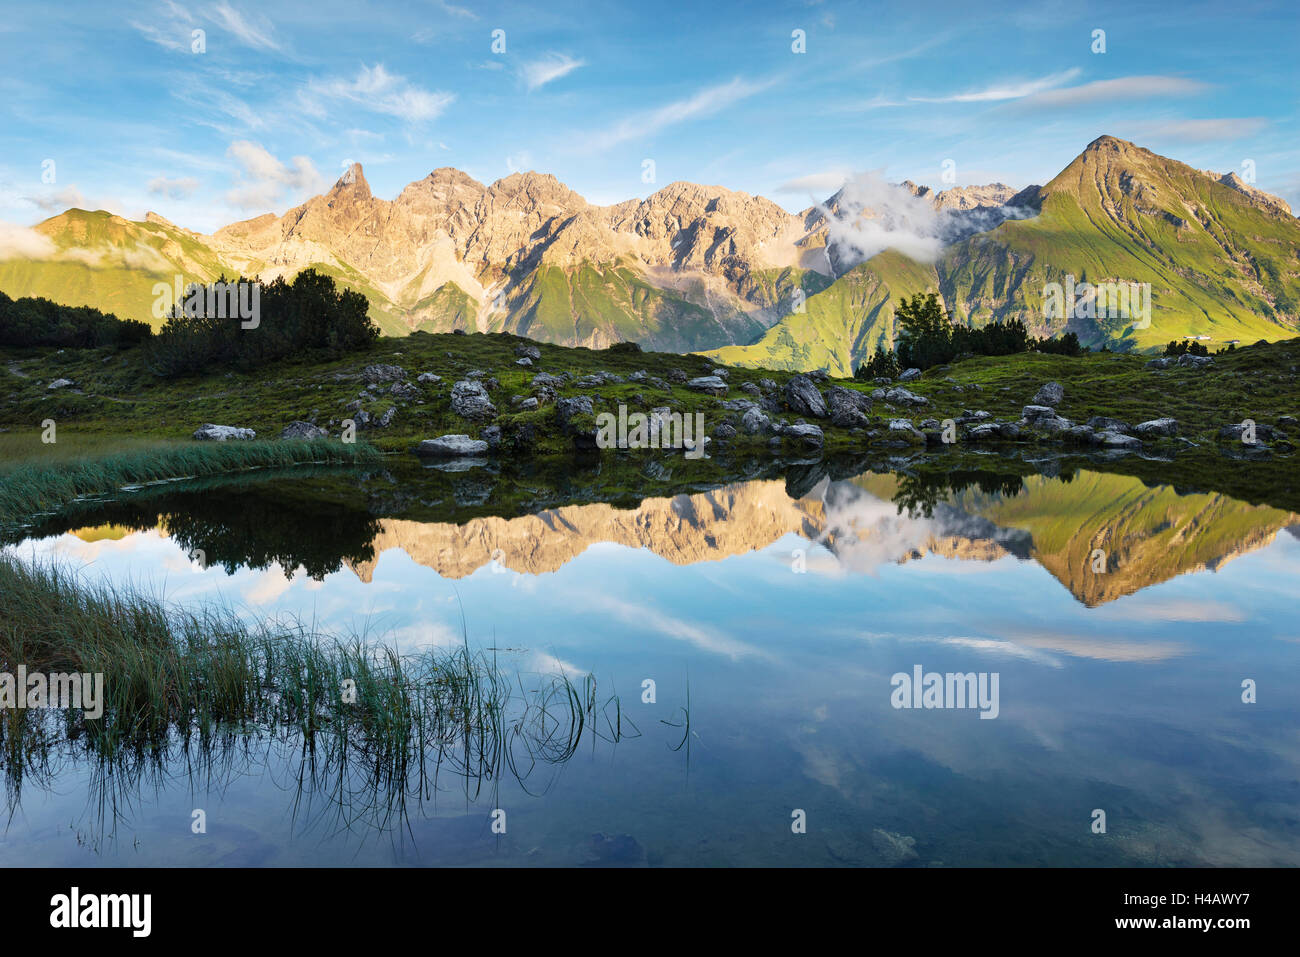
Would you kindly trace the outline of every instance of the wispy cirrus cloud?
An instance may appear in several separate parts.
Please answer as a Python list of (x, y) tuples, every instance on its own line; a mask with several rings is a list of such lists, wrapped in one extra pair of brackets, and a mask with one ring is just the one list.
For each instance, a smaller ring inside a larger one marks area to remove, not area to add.
[(1268, 119), (1261, 117), (1248, 117), (1170, 121), (1145, 127), (1144, 134), (1182, 142), (1211, 142), (1236, 140), (1257, 134), (1268, 125)]
[(1028, 108), (1060, 108), (1111, 102), (1125, 102), (1138, 99), (1194, 95), (1207, 90), (1210, 84), (1186, 78), (1173, 76), (1147, 75), (1095, 81), (1061, 89), (1045, 90), (1026, 97), (1019, 105)]
[(273, 26), (265, 17), (246, 14), (223, 0), (214, 7), (207, 15), (210, 20), (234, 35), (246, 45), (258, 49), (276, 51), (281, 50), (281, 43), (275, 39)]
[(520, 74), (530, 92), (564, 76), (585, 65), (585, 61), (579, 60), (564, 54), (553, 53), (534, 61), (523, 64), (520, 70)]
[(976, 90), (936, 97), (908, 97), (909, 102), (928, 103), (970, 103), (991, 102), (1020, 99), (1032, 96), (1062, 85), (1078, 77), (1081, 71), (1078, 67), (1034, 79), (1009, 81)]
[(715, 114), (772, 86), (776, 80), (754, 81), (737, 78), (729, 82), (704, 88), (687, 98), (670, 103), (657, 109), (627, 117), (608, 129), (594, 133), (583, 140), (583, 149), (602, 150), (630, 141), (650, 137), (676, 124)]
[(441, 115), (456, 98), (452, 93), (421, 88), (403, 77), (389, 72), (382, 63), (371, 67), (363, 64), (355, 78), (308, 82), (305, 109), (315, 115), (324, 115), (326, 111), (318, 104), (309, 102), (312, 96), (347, 101), (371, 111), (395, 117), (405, 122), (417, 124), (429, 121)]
[(206, 9), (200, 9), (197, 14), (173, 0), (165, 0), (150, 19), (131, 20), (131, 26), (153, 43), (173, 52), (192, 52), (192, 32), (200, 22), (207, 22), (232, 35), (241, 43), (254, 49), (280, 52), (283, 44), (274, 36), (274, 27), (266, 17), (245, 13), (224, 0)]

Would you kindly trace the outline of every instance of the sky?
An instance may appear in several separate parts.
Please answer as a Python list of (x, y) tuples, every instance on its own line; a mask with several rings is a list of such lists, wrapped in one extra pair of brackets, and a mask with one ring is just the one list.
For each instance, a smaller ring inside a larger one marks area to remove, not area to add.
[(467, 0), (261, 2), (73, 2), (6, 8), (0, 29), (0, 220), (30, 226), (69, 207), (103, 208), (137, 220), (149, 209), (196, 231), (289, 208), (330, 187), (351, 161), (361, 162), (374, 194), (388, 199), (438, 167), (454, 166), (487, 184), (518, 171), (548, 172), (596, 204), (644, 196), (678, 179), (765, 195), (793, 212), (825, 198), (853, 174), (868, 171), (938, 187), (996, 182), (1018, 187), (1048, 181), (1098, 135), (1113, 134), (1205, 170), (1235, 171), (1300, 208), (1299, 5), (1293, 3), (988, 3), (730, 2), (611, 2), (479, 3)]

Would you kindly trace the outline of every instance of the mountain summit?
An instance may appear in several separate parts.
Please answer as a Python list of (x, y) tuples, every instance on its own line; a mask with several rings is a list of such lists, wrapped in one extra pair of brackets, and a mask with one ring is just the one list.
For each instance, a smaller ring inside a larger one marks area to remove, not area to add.
[[(513, 332), (563, 344), (602, 347), (624, 339), (671, 351), (711, 350), (730, 362), (846, 371), (893, 337), (893, 302), (900, 296), (935, 290), (956, 319), (977, 324), (1018, 316), (1039, 335), (1074, 329), (1085, 343), (1144, 348), (1190, 333), (1249, 340), (1291, 334), (1300, 319), (1300, 226), (1287, 205), (1231, 174), (1204, 173), (1117, 138), (1102, 135), (1046, 185), (1020, 190), (999, 183), (938, 190), (908, 181), (848, 210), (844, 191), (793, 215), (764, 197), (696, 183), (674, 182), (643, 198), (597, 207), (550, 174), (517, 172), (486, 186), (456, 168), (437, 168), (389, 200), (374, 196), (360, 164), (351, 164), (329, 190), (278, 216), (269, 212), (201, 236), (152, 213), (138, 224), (106, 213), (69, 210), (35, 227), (51, 242), (44, 254), (0, 261), (0, 289), (13, 296), (39, 295), (149, 320), (155, 282), (209, 281), (224, 273), (272, 278), (315, 267), (368, 296), (374, 318), (388, 335), (456, 329)], [(1153, 310), (1151, 326), (1136, 331), (1126, 322), (1046, 320), (1042, 308), (1043, 287), (1069, 276), (1079, 280), (1151, 283)], [(932, 255), (917, 261), (893, 205), (930, 222)], [(870, 232), (881, 250), (863, 262), (842, 245), (845, 230)]]

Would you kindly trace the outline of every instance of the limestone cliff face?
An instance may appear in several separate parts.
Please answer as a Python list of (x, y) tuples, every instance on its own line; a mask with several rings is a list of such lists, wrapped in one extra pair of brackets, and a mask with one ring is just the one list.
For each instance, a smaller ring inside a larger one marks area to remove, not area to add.
[[(742, 340), (774, 323), (790, 308), (792, 291), (803, 271), (829, 273), (824, 221), (812, 210), (792, 215), (768, 199), (718, 187), (675, 181), (644, 199), (597, 207), (549, 174), (516, 173), (486, 186), (454, 168), (440, 168), (408, 186), (392, 201), (373, 196), (360, 164), (352, 165), (329, 191), (277, 217), (269, 214), (224, 227), (205, 240), (234, 268), (271, 279), (319, 263), (385, 297), (410, 328), (429, 316), (421, 304), (452, 287), (476, 303), (481, 331), (504, 329), (571, 344), (614, 341), (649, 316), (615, 316), (591, 334), (569, 341), (558, 329), (570, 324), (554, 318), (548, 324), (531, 321), (533, 311), (549, 315), (577, 308), (571, 300), (583, 299), (589, 311), (591, 298), (560, 291), (553, 280), (542, 284), (545, 300), (539, 303), (537, 276), (553, 267), (570, 279), (583, 267), (597, 267), (598, 283), (610, 285), (610, 271), (620, 267), (685, 304), (677, 324), (721, 325)], [(907, 184), (939, 209), (997, 204), (1014, 193), (1002, 185), (933, 191)], [(697, 347), (688, 331), (684, 348)]]

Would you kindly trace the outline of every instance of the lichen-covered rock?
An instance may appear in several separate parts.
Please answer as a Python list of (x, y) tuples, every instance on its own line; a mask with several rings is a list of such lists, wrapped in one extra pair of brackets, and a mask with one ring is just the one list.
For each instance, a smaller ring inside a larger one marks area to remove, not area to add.
[(385, 364), (374, 364), (363, 368), (362, 377), (369, 384), (388, 382), (395, 382), (404, 380), (408, 377), (406, 372), (401, 366)]
[(213, 424), (204, 424), (193, 433), (193, 439), (202, 441), (252, 440), (257, 435), (253, 429)]
[(824, 398), (811, 379), (805, 375), (795, 375), (787, 382), (783, 393), (785, 401), (791, 410), (798, 414), (811, 416), (817, 418), (827, 418), (828, 410)]
[(715, 375), (693, 378), (686, 383), (686, 387), (690, 390), (716, 396), (723, 396), (727, 394), (728, 388), (727, 383), (721, 378)]
[(1164, 417), (1136, 424), (1132, 430), (1134, 435), (1145, 438), (1162, 437), (1169, 437), (1177, 435), (1178, 425), (1175, 419), (1168, 417)]
[(496, 417), (497, 411), (490, 399), (487, 390), (481, 382), (467, 379), (455, 383), (452, 390), (451, 401), (451, 411), (463, 418), (473, 420), (480, 420)]
[(1064, 400), (1065, 392), (1063, 385), (1055, 380), (1046, 383), (1037, 391), (1032, 399), (1031, 404), (1039, 406), (1048, 406), (1054, 409)]
[(280, 439), (313, 439), (324, 438), (328, 436), (328, 431), (309, 422), (299, 420), (291, 423), (280, 433)]

